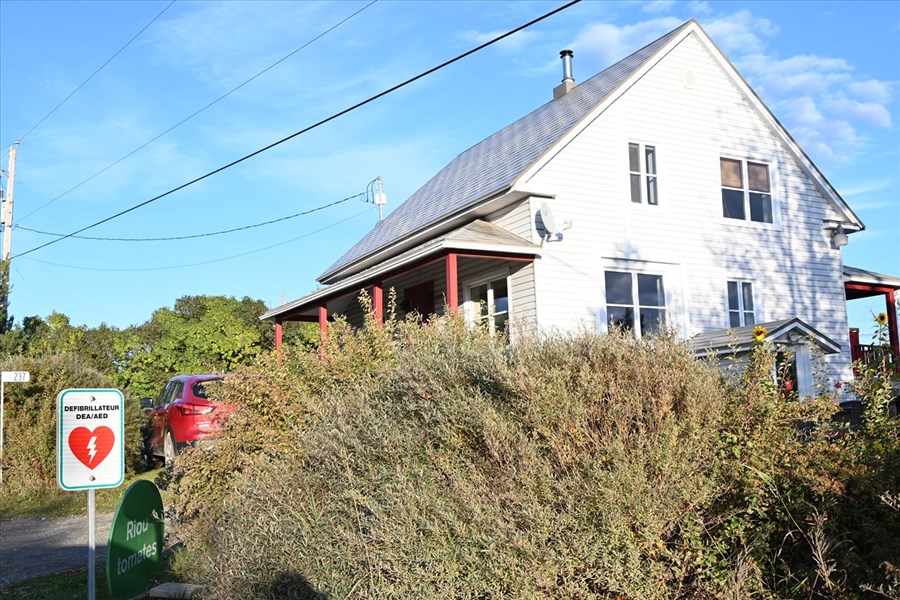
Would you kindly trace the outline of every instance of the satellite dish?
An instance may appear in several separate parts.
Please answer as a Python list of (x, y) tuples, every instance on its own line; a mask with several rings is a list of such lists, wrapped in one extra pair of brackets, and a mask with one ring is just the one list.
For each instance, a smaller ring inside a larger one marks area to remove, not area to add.
[(556, 222), (550, 208), (547, 203), (542, 203), (539, 210), (546, 234), (551, 235), (558, 233)]

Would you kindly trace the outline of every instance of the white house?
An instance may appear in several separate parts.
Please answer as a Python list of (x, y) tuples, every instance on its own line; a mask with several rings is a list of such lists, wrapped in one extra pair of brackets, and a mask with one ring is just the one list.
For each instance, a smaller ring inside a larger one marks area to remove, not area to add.
[[(335, 313), (360, 322), (359, 290), (370, 289), (378, 319), (382, 319), (384, 290), (394, 288), (402, 312), (441, 313), (446, 306), (494, 328), (507, 327), (513, 337), (526, 328), (549, 332), (588, 328), (605, 333), (612, 324), (627, 328), (640, 338), (666, 325), (693, 342), (698, 353), (720, 352), (729, 344), (746, 341), (754, 324), (767, 324), (769, 337), (796, 349), (799, 391), (812, 385), (809, 357), (822, 354), (828, 379), (836, 381), (852, 378), (841, 247), (862, 222), (697, 23), (690, 21), (579, 85), (571, 79), (571, 52), (563, 51), (564, 79), (551, 101), (460, 154), (322, 274), (323, 289), (268, 311), (261, 318), (275, 320), (279, 346), (282, 321), (315, 320), (324, 328)], [(881, 276), (884, 289), (900, 289), (900, 279)], [(891, 314), (896, 339), (896, 314)]]

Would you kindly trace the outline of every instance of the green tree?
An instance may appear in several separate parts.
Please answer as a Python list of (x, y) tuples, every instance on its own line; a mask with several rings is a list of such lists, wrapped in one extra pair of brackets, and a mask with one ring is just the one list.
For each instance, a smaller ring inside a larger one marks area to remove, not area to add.
[(148, 396), (155, 394), (162, 383), (174, 374), (231, 371), (240, 365), (247, 364), (265, 348), (271, 347), (273, 334), (269, 324), (260, 322), (258, 318), (266, 309), (264, 302), (246, 297), (239, 300), (231, 297), (215, 296), (184, 296), (176, 301), (173, 308), (158, 308), (147, 323), (128, 330), (122, 343), (122, 378), (134, 388), (133, 392)]
[(27, 353), (32, 356), (44, 356), (54, 354), (62, 354), (69, 353), (78, 354), (83, 347), (83, 343), (86, 327), (73, 327), (68, 316), (62, 313), (54, 311), (45, 319), (34, 317), (27, 319), (26, 333), (27, 345)]

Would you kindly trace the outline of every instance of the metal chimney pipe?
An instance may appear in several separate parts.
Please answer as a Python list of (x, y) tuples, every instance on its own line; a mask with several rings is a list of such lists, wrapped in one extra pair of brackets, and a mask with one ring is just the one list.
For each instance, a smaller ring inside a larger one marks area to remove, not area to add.
[(560, 52), (560, 57), (563, 62), (563, 72), (564, 76), (561, 83), (557, 87), (553, 89), (553, 94), (554, 100), (560, 99), (570, 91), (576, 87), (572, 72), (572, 58), (574, 54), (572, 50), (564, 50)]
[(574, 82), (572, 71), (572, 58), (574, 54), (572, 50), (564, 50), (560, 52), (560, 57), (563, 62), (563, 74), (564, 76), (562, 80), (564, 82), (569, 81)]

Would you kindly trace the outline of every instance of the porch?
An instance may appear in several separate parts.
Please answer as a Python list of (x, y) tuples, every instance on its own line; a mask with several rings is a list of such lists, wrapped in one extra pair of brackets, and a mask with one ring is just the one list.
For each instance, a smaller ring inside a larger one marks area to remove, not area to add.
[(862, 343), (859, 328), (850, 328), (850, 347), (852, 360), (856, 363), (868, 364), (886, 357), (896, 371), (900, 366), (897, 362), (897, 358), (900, 354), (900, 336), (898, 330), (896, 291), (900, 289), (900, 278), (885, 275), (853, 267), (843, 266), (845, 296), (847, 301), (858, 299), (883, 296), (885, 303), (884, 313), (888, 319), (885, 325), (888, 334), (887, 345), (874, 343)]
[[(367, 315), (359, 301), (360, 292), (367, 291), (371, 299), (372, 318), (376, 324), (382, 324), (390, 308), (394, 309), (397, 319), (415, 314), (424, 319), (434, 314), (441, 315), (445, 309), (456, 315), (467, 301), (479, 306), (479, 312), (470, 316), (488, 320), (492, 326), (501, 327), (507, 320), (526, 321), (534, 312), (533, 260), (541, 252), (539, 246), (491, 223), (478, 220), (423, 244), (311, 294), (268, 311), (259, 318), (274, 320), (276, 352), (283, 346), (283, 323), (290, 321), (317, 322), (322, 339), (327, 334), (328, 324), (338, 315), (344, 316), (352, 326), (363, 326)], [(394, 307), (387, 306), (392, 289), (396, 303)]]

